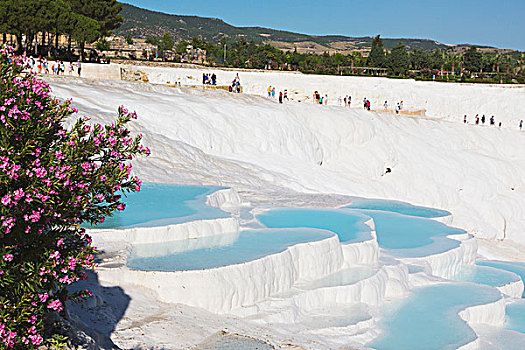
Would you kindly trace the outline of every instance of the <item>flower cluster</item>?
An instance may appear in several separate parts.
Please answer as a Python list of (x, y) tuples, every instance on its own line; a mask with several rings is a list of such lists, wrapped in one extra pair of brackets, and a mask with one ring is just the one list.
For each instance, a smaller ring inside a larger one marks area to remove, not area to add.
[(117, 210), (125, 210), (120, 197), (131, 191), (140, 191), (141, 181), (132, 174), (131, 160), (137, 155), (149, 155), (149, 150), (141, 144), (141, 136), (132, 136), (125, 125), (137, 115), (120, 106), (116, 122), (110, 125), (91, 124), (87, 117), (78, 118), (69, 129), (63, 126), (77, 112), (70, 101), (61, 101), (52, 97), (49, 85), (24, 70), (24, 58), (13, 55), (10, 49), (0, 48), (0, 305), (0, 348), (36, 348), (44, 342), (43, 319), (48, 312), (62, 312), (68, 299), (89, 296), (87, 292), (68, 295), (67, 286), (86, 277), (84, 270), (94, 267), (94, 251), (90, 238), (79, 224), (100, 222)]

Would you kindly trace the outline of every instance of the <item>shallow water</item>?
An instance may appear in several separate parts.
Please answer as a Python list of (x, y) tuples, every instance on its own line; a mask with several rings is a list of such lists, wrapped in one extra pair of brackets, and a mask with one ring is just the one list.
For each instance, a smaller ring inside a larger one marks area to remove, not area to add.
[(469, 282), (487, 285), (496, 287), (505, 285), (512, 282), (516, 282), (520, 280), (520, 277), (514, 273), (500, 269), (485, 266), (465, 265), (461, 269), (452, 279), (456, 281)]
[(248, 262), (259, 259), (272, 254), (283, 252), (289, 247), (297, 244), (322, 240), (334, 236), (328, 231), (309, 229), (284, 229), (282, 230), (248, 230), (233, 234), (221, 235), (188, 240), (151, 244), (138, 244), (134, 246), (128, 260), (128, 267), (135, 269), (149, 271), (177, 271), (209, 269)]
[(369, 218), (357, 212), (353, 212), (345, 210), (331, 209), (299, 209), (282, 208), (278, 209), (272, 209), (256, 216), (259, 221), (265, 226), (269, 228), (297, 228), (302, 227), (322, 229), (331, 231), (338, 235), (340, 242), (345, 243), (359, 242), (371, 239), (371, 228), (364, 223), (369, 220)]
[(450, 227), (440, 222), (430, 219), (404, 215), (398, 213), (376, 210), (357, 210), (360, 212), (373, 218), (376, 230), (378, 243), (381, 248), (387, 249), (394, 255), (400, 257), (418, 257), (441, 253), (459, 246), (460, 242), (456, 240), (450, 239), (444, 236), (450, 235), (467, 233), (465, 231), (457, 228)]
[(476, 339), (476, 333), (459, 317), (458, 312), (468, 307), (497, 301), (500, 297), (500, 293), (494, 288), (474, 284), (460, 283), (450, 283), (414, 289), (413, 294), (400, 302), (396, 302), (391, 305), (387, 306), (381, 326), (384, 331), (380, 336), (367, 345), (379, 350), (398, 349), (440, 350), (447, 349), (455, 349)]
[(433, 208), (417, 206), (404, 202), (388, 200), (359, 198), (355, 198), (348, 207), (353, 209), (376, 210), (393, 212), (405, 215), (429, 218), (442, 217), (452, 215), (447, 211)]
[(125, 228), (138, 227), (151, 227), (168, 225), (197, 220), (210, 219), (228, 217), (228, 214), (215, 207), (206, 206), (206, 198), (209, 194), (224, 188), (215, 186), (192, 186), (168, 184), (144, 183), (140, 192), (128, 194), (123, 200), (126, 205), (126, 209), (122, 212), (118, 212), (112, 217), (106, 219), (104, 223), (94, 226), (94, 228), (101, 229)]
[(506, 320), (504, 328), (510, 330), (516, 331), (521, 333), (525, 333), (525, 301), (520, 301), (513, 303), (506, 305)]
[[(505, 261), (489, 260), (478, 260), (475, 265), (482, 266), (487, 266), (499, 269), (508, 271), (516, 274), (521, 277), (521, 279), (525, 281), (525, 263)], [(525, 290), (522, 296), (525, 297)]]

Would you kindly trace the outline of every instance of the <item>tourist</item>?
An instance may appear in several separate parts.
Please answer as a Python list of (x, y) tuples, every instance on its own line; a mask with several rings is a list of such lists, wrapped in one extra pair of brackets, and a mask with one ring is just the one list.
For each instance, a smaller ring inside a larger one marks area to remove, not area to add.
[(404, 109), (403, 108), (403, 101), (400, 101), (400, 110)]
[(81, 75), (81, 70), (82, 68), (80, 60), (77, 64), (77, 69), (79, 78)]
[(73, 64), (71, 61), (69, 65), (68, 75), (72, 75), (74, 70)]
[(351, 96), (348, 96), (348, 108), (352, 107), (351, 106)]
[(367, 98), (366, 103), (366, 108), (369, 112), (371, 109), (371, 104), (369, 100)]
[(490, 125), (495, 125), (495, 120), (493, 115), (490, 119)]
[(482, 124), (484, 124), (486, 119), (485, 120), (485, 115), (483, 115), (481, 119)]
[(211, 80), (212, 84), (213, 85), (215, 86), (217, 82), (217, 77), (215, 73), (214, 72), (211, 76)]
[(385, 111), (388, 110), (388, 103), (386, 100), (384, 103), (384, 107)]
[(498, 127), (501, 128), (502, 126), (502, 122), (499, 122), (499, 123)]
[(268, 97), (271, 98), (272, 94), (272, 86), (270, 86), (272, 85), (268, 86), (267, 93), (268, 91)]
[(342, 104), (342, 97), (340, 96), (338, 96), (337, 102), (340, 107)]
[(325, 96), (323, 100), (325, 106), (326, 105), (327, 105), (328, 100), (328, 96), (326, 93)]
[(275, 90), (275, 86), (274, 88), (273, 86), (271, 94), (272, 98), (275, 98), (275, 94), (276, 94)]
[(346, 107), (347, 106), (348, 96), (349, 95), (346, 95), (343, 100), (344, 102), (344, 106)]
[(521, 120), (519, 125), (520, 131), (522, 130), (523, 122), (523, 120)]
[(283, 101), (284, 99), (288, 101), (289, 101), (288, 96), (287, 88), (286, 90), (285, 88), (283, 95)]
[(476, 116), (475, 123), (477, 125), (479, 125), (480, 118), (478, 117), (480, 116)]
[(282, 90), (279, 94), (279, 103), (282, 104), (283, 102), (283, 94)]
[(467, 115), (464, 115), (464, 122), (466, 125), (467, 121)]
[(363, 106), (366, 111), (367, 108), (367, 100), (366, 96), (363, 100)]

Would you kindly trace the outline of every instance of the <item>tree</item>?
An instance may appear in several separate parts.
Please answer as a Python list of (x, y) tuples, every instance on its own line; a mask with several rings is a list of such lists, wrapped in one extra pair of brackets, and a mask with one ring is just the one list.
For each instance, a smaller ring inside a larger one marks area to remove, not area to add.
[(114, 28), (118, 28), (124, 19), (119, 14), (123, 6), (115, 0), (68, 0), (73, 11), (76, 15), (76, 25), (81, 25), (81, 28), (75, 28), (72, 34), (79, 44), (81, 51), (81, 60), (84, 60), (84, 52), (85, 42), (91, 43), (103, 36), (108, 36)]
[(367, 61), (367, 65), (371, 67), (384, 67), (385, 65), (385, 54), (383, 44), (379, 34), (373, 39), (371, 49)]
[(174, 44), (172, 37), (169, 33), (165, 33), (159, 43), (159, 49), (161, 52), (174, 49), (173, 48)]
[(429, 68), (429, 59), (427, 51), (424, 50), (420, 48), (415, 48), (410, 54), (411, 65), (413, 69), (419, 70), (425, 68)]
[(86, 42), (91, 43), (95, 42), (100, 36), (99, 25), (97, 21), (82, 15), (75, 14), (74, 19), (75, 23), (74, 28), (72, 33), (72, 37), (79, 43), (80, 47), (80, 60), (84, 62), (84, 50)]
[[(0, 340), (1, 348), (34, 349), (43, 344), (43, 319), (50, 312), (64, 312), (65, 300), (85, 296), (85, 292), (68, 296), (67, 286), (85, 277), (84, 269), (94, 268), (94, 251), (89, 238), (79, 224), (100, 222), (117, 210), (125, 210), (119, 194), (140, 190), (140, 179), (130, 176), (131, 168), (130, 160), (137, 155), (149, 154), (149, 150), (141, 145), (141, 137), (131, 137), (125, 125), (137, 115), (119, 107), (117, 122), (111, 125), (89, 124), (87, 117), (71, 120), (76, 110), (71, 107), (71, 101), (62, 102), (52, 97), (49, 85), (30, 74), (22, 74), (23, 59), (12, 55), (11, 51), (0, 49), (0, 98), (2, 110), (8, 111), (0, 120)], [(72, 125), (68, 130), (64, 124)]]
[(409, 69), (410, 63), (410, 58), (407, 50), (405, 44), (404, 46), (400, 40), (397, 45), (393, 48), (388, 56), (388, 60), (389, 66), (396, 75), (402, 75), (406, 74), (407, 70)]
[(111, 44), (104, 38), (102, 38), (95, 44), (95, 48), (100, 51), (106, 51), (110, 50), (111, 46)]
[(150, 44), (153, 45), (158, 46), (160, 43), (160, 39), (157, 37), (151, 36), (147, 36), (145, 42)]
[(112, 30), (118, 28), (124, 19), (119, 14), (122, 9), (122, 5), (115, 0), (67, 0), (69, 1), (74, 12), (85, 16), (95, 20), (99, 23), (98, 31), (102, 37), (110, 35)]
[(471, 46), (465, 53), (463, 57), (463, 60), (464, 68), (472, 73), (473, 72), (478, 72), (481, 70), (482, 66), (482, 54), (473, 46)]
[(128, 45), (133, 45), (134, 43), (134, 41), (130, 33), (128, 33), (125, 35), (125, 39)]
[(186, 53), (187, 46), (190, 45), (190, 42), (186, 41), (180, 41), (175, 47), (175, 51), (176, 53), (181, 55)]

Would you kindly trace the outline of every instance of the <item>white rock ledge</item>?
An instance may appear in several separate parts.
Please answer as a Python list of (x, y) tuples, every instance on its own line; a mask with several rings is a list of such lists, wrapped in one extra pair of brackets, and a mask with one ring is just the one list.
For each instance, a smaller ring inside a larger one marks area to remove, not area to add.
[(497, 287), (498, 290), (504, 294), (510, 297), (515, 298), (522, 298), (523, 293), (524, 289), (524, 284), (521, 278), (517, 281), (508, 283), (504, 285), (500, 286)]
[(206, 204), (209, 206), (217, 207), (226, 212), (238, 211), (238, 209), (241, 205), (242, 202), (239, 195), (238, 195), (237, 191), (232, 188), (225, 189), (219, 190), (207, 196)]
[[(506, 305), (505, 300), (502, 296), (499, 300), (491, 303), (473, 306), (459, 312), (458, 314), (471, 328), (476, 329), (472, 326), (476, 324), (481, 324), (501, 327), (505, 321), (505, 313)], [(478, 349), (482, 346), (479, 337), (471, 342), (459, 347), (458, 350), (465, 350)]]
[(102, 246), (109, 242), (121, 242), (125, 244), (140, 244), (157, 243), (198, 238), (231, 233), (239, 232), (239, 224), (237, 220), (233, 218), (218, 218), (220, 219), (200, 220), (166, 226), (150, 227), (141, 227), (125, 229), (94, 229), (88, 230), (88, 234), (92, 236), (95, 246)]
[(474, 263), (477, 255), (477, 242), (473, 236), (469, 234), (461, 234), (457, 235), (450, 235), (446, 237), (460, 241), (460, 245), (457, 247), (441, 253), (427, 256), (411, 258), (397, 258), (407, 264), (410, 264), (424, 266), (429, 274), (446, 279), (450, 279), (459, 272), (462, 265), (470, 265)]
[(173, 303), (182, 303), (192, 306), (201, 307), (215, 313), (227, 313), (234, 308), (238, 308), (244, 305), (251, 305), (272, 295), (289, 290), (298, 279), (317, 279), (339, 270), (343, 264), (343, 253), (336, 234), (323, 240), (299, 244), (289, 247), (283, 252), (267, 256), (263, 258), (245, 263), (204, 270), (164, 272), (132, 270), (125, 266), (117, 268), (108, 268), (100, 267), (98, 271), (100, 280), (116, 284), (122, 283), (140, 285), (154, 290), (161, 301)]

